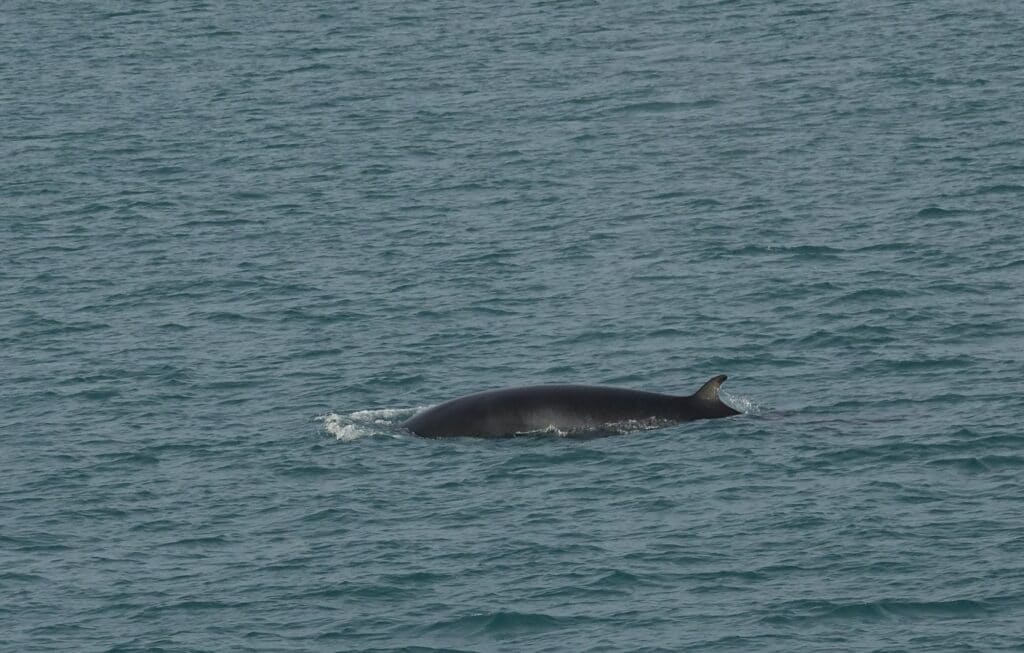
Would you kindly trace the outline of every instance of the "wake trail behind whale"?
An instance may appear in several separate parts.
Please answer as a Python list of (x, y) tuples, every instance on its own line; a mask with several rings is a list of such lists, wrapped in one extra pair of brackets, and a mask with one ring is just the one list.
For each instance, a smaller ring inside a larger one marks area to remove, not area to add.
[(385, 436), (397, 438), (409, 434), (402, 426), (403, 422), (424, 407), (412, 408), (391, 408), (367, 410), (359, 410), (349, 413), (341, 414), (334, 412), (319, 416), (315, 419), (321, 422), (323, 430), (340, 441), (349, 442), (372, 436)]

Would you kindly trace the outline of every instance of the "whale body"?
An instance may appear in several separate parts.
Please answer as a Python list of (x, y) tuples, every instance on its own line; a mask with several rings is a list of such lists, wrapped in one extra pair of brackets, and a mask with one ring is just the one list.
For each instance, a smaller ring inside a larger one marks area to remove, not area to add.
[(412, 433), (426, 437), (505, 437), (554, 429), (566, 433), (584, 432), (621, 424), (664, 425), (694, 420), (723, 417), (740, 414), (719, 399), (719, 388), (728, 377), (723, 374), (710, 379), (694, 395), (678, 396), (613, 387), (582, 385), (539, 385), (492, 390), (468, 395), (445, 402), (419, 412), (402, 425)]

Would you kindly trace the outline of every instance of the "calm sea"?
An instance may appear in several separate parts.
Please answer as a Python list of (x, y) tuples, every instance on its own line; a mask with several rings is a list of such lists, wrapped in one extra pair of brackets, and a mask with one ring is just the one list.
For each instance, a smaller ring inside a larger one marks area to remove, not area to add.
[[(347, 2), (8, 2), (0, 4), (0, 649), (7, 651), (987, 651), (1024, 649), (1024, 9), (1020, 2)], [(497, 441), (417, 439), (399, 426), (418, 409), (475, 390), (538, 382), (597, 383), (687, 395), (719, 372), (741, 416), (582, 441), (549, 435)]]

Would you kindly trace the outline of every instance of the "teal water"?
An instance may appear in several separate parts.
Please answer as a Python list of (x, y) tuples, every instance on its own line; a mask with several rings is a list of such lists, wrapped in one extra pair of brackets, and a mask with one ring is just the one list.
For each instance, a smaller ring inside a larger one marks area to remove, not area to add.
[[(0, 650), (21, 651), (567, 651), (1020, 650), (1024, 645), (1024, 289), (1024, 8), (1021, 4), (792, 2), (642, 3), (32, 3), (12, 0), (0, 14)], [(419, 408), (475, 390), (539, 382), (598, 383), (687, 394), (716, 373), (729, 373), (728, 398), (745, 415), (583, 441), (547, 436), (494, 441), (418, 439), (398, 425)]]

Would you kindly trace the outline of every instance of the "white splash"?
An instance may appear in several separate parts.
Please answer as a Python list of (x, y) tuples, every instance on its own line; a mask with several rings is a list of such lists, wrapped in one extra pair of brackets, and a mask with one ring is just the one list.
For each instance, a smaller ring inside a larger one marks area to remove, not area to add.
[(726, 404), (734, 409), (739, 411), (743, 414), (752, 415), (761, 415), (763, 412), (763, 407), (759, 404), (749, 398), (731, 394), (724, 390), (720, 390), (720, 397)]
[(315, 418), (323, 423), (323, 429), (338, 440), (345, 442), (352, 442), (368, 436), (381, 435), (392, 437), (400, 437), (402, 421), (419, 410), (418, 408), (361, 410), (346, 414), (340, 414), (333, 412)]

